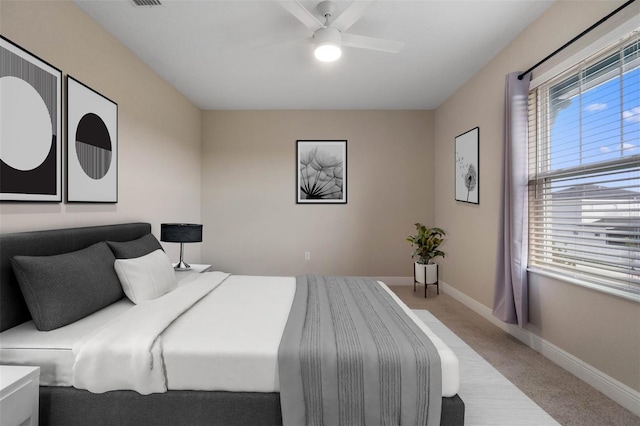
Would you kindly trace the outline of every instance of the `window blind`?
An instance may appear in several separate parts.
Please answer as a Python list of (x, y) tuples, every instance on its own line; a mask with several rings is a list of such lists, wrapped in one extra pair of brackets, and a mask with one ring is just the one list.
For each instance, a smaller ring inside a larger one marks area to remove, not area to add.
[(635, 32), (626, 39), (530, 91), (529, 106), (529, 265), (573, 278), (640, 294), (640, 34)]

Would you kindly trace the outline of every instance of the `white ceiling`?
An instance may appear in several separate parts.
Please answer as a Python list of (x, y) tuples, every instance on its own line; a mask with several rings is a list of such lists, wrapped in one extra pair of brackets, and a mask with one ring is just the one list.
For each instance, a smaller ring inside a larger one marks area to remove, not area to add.
[[(162, 0), (162, 6), (136, 7), (131, 0), (74, 0), (83, 10), (201, 109), (434, 109), (450, 96), (554, 2), (545, 0), (457, 1), (415, 0), (411, 1), (375, 1), (347, 32), (355, 34), (406, 42), (401, 53), (393, 54), (345, 47), (342, 58), (333, 63), (321, 63), (314, 59), (309, 41), (313, 33), (275, 1), (213, 0)], [(315, 9), (317, 1), (300, 1), (320, 18)], [(344, 10), (352, 1), (339, 1), (339, 11)]]

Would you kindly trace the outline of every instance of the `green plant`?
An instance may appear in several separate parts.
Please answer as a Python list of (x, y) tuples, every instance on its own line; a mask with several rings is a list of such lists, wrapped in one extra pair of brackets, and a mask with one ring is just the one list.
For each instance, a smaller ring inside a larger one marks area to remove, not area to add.
[(417, 263), (422, 264), (428, 264), (430, 260), (438, 256), (445, 257), (445, 253), (437, 248), (443, 243), (443, 236), (446, 235), (445, 231), (440, 228), (428, 228), (420, 223), (416, 223), (417, 235), (411, 236), (406, 238), (406, 241), (410, 242), (415, 249), (411, 257), (417, 257), (418, 259)]

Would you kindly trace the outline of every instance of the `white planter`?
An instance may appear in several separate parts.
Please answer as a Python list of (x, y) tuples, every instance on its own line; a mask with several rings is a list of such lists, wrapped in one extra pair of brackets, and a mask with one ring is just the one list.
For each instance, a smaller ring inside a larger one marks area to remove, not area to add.
[(428, 264), (420, 264), (416, 262), (415, 265), (415, 278), (417, 282), (424, 284), (435, 284), (438, 280), (438, 265), (432, 262)]
[(422, 264), (420, 264), (416, 262), (414, 265), (415, 269), (415, 280), (420, 283), (424, 284), (425, 283), (426, 275), (426, 265)]
[(438, 264), (437, 264), (433, 262), (426, 265), (426, 283), (429, 284), (434, 284), (439, 281), (438, 280)]

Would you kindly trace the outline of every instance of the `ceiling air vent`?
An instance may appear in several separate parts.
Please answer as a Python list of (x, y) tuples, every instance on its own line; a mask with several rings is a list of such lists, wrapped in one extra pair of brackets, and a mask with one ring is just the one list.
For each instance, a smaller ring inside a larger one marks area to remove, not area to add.
[(161, 0), (132, 0), (133, 3), (137, 6), (159, 6), (163, 4), (159, 1)]

